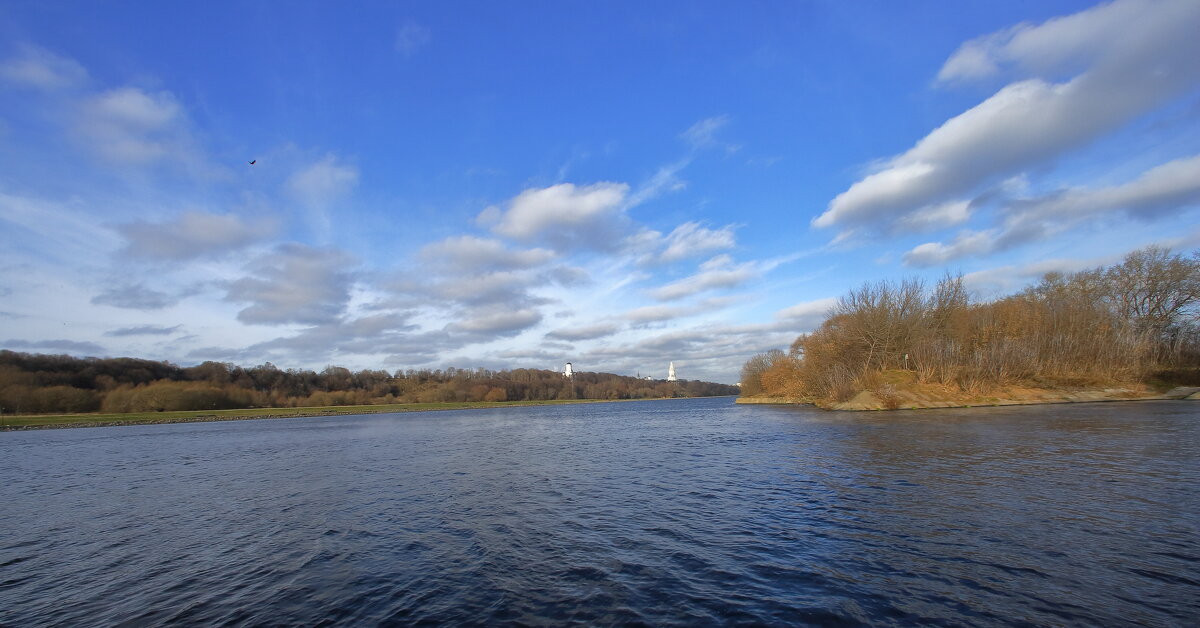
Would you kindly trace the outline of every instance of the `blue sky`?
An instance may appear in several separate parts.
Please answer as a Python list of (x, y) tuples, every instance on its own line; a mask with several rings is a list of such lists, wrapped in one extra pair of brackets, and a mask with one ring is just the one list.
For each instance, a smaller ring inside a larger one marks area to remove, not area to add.
[(0, 5), (0, 347), (20, 351), (163, 359), (186, 365), (206, 360), (311, 368), (534, 367), (664, 375), (671, 360), (682, 377), (733, 383), (746, 357), (788, 343), (818, 323), (835, 298), (865, 281), (960, 273), (982, 299), (1011, 293), (1048, 272), (1107, 264), (1149, 243), (1188, 251), (1200, 245), (1200, 7), (1194, 0), (1119, 0), (1112, 2), (701, 2), (199, 3), (8, 2)]

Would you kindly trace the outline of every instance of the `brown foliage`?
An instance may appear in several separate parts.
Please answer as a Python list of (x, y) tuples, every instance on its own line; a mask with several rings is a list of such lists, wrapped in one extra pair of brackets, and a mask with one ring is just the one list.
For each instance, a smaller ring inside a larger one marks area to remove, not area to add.
[(985, 303), (971, 303), (960, 277), (946, 276), (930, 292), (917, 280), (869, 283), (843, 296), (830, 316), (814, 332), (797, 338), (786, 360), (754, 357), (743, 370), (743, 385), (752, 373), (764, 392), (807, 399), (845, 401), (859, 390), (872, 390), (887, 406), (896, 393), (872, 374), (894, 370), (911, 370), (917, 382), (947, 384), (975, 394), (1018, 382), (1035, 381), (1042, 385), (1077, 386), (1144, 380), (1155, 369), (1200, 364), (1200, 327), (1196, 321), (1200, 301), (1200, 253), (1186, 257), (1153, 247), (1129, 254), (1121, 264), (1067, 275), (1052, 272), (1036, 285), (1016, 295)]

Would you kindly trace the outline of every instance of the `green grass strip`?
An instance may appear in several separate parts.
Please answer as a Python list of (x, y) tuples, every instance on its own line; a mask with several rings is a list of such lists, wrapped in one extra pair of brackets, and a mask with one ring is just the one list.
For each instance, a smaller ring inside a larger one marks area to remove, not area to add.
[[(151, 412), (131, 413), (106, 413), (51, 415), (0, 415), (0, 431), (47, 428), (81, 427), (234, 420), (390, 413), (553, 405), (606, 402), (615, 400), (546, 400), (542, 401), (406, 403), (396, 404), (286, 408), (260, 408), (217, 410)], [(645, 401), (639, 400), (617, 400), (618, 401)]]

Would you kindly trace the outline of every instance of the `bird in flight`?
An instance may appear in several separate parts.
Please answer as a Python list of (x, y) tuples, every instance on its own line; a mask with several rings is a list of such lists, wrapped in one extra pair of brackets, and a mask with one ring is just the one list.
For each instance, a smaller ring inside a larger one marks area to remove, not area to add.
[(250, 165), (254, 165), (256, 163), (256, 159), (255, 159), (248, 162)]

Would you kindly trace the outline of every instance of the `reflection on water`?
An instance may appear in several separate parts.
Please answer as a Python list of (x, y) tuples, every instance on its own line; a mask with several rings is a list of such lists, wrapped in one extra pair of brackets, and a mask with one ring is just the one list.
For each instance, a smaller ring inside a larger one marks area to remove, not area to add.
[(851, 414), (788, 407), (734, 406), (728, 398), (369, 416), (0, 433), (0, 624), (218, 624), (535, 623), (1072, 625), (1189, 625), (1200, 615), (1200, 502), (1200, 403), (1157, 402)]

